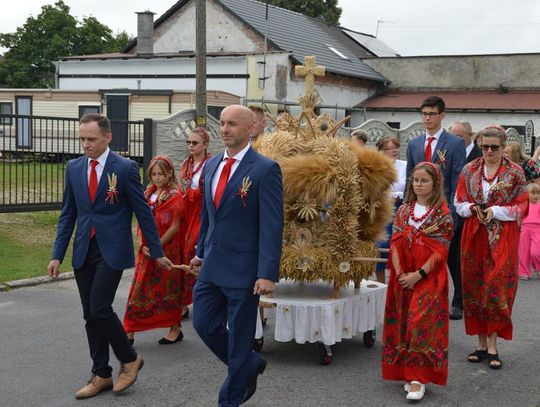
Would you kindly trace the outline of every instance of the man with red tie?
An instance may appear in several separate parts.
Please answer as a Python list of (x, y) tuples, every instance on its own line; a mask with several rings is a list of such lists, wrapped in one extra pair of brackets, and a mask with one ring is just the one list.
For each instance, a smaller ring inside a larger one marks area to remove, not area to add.
[[(424, 126), (426, 130), (425, 134), (410, 140), (407, 147), (407, 179), (409, 179), (413, 168), (421, 161), (426, 161), (438, 164), (444, 177), (444, 191), (448, 205), (451, 211), (455, 229), (458, 224), (458, 218), (454, 204), (454, 198), (460, 173), (466, 161), (466, 151), (463, 139), (448, 132), (442, 128), (442, 122), (445, 116), (445, 104), (442, 98), (435, 96), (430, 96), (421, 103), (420, 112)], [(453, 319), (460, 319), (463, 307), (461, 299), (461, 285), (460, 268), (454, 265), (459, 265), (459, 259), (454, 259), (449, 256), (448, 261), (454, 288), (454, 299), (450, 316)], [(459, 252), (454, 252), (454, 256), (459, 257)], [(458, 239), (455, 232), (453, 239)], [(452, 241), (452, 245), (456, 246), (456, 242)]]
[[(132, 216), (134, 212), (146, 238), (151, 255), (161, 267), (169, 268), (172, 264), (163, 254), (154, 218), (144, 196), (137, 164), (110, 151), (108, 146), (112, 139), (109, 120), (104, 116), (97, 114), (87, 114), (80, 119), (80, 142), (85, 155), (68, 162), (65, 173), (65, 183), (62, 208), (51, 260), (48, 267), (48, 274), (53, 278), (57, 277), (74, 229), (77, 224), (74, 242), (72, 264), (81, 300), (86, 331), (93, 365), (91, 378), (85, 386), (75, 393), (77, 399), (89, 398), (112, 388), (115, 393), (123, 392), (136, 381), (138, 372), (143, 367), (143, 358), (132, 349), (121, 322), (111, 307), (124, 269), (134, 267), (134, 251), (132, 235)], [(109, 345), (121, 363), (117, 382), (113, 386), (112, 369), (109, 364)]]
[(409, 141), (407, 148), (407, 178), (409, 179), (413, 168), (420, 162), (427, 161), (435, 163), (439, 165), (444, 177), (444, 192), (455, 223), (457, 222), (457, 217), (453, 203), (459, 175), (465, 163), (466, 153), (463, 139), (448, 132), (442, 128), (442, 122), (445, 116), (445, 104), (442, 98), (435, 96), (430, 96), (423, 101), (420, 108), (420, 112), (426, 132), (421, 136), (413, 138)]
[(278, 281), (283, 227), (283, 199), (281, 171), (277, 163), (255, 152), (248, 143), (253, 130), (254, 114), (246, 107), (232, 104), (223, 110), (220, 118), (221, 136), (226, 149), (223, 153), (210, 158), (205, 166), (204, 193), (200, 232), (195, 259), (191, 259), (191, 266), (201, 268), (193, 293), (193, 324), (200, 337), (218, 358), (228, 366), (228, 376), (220, 390), (218, 404), (222, 407), (236, 407), (248, 400), (255, 393), (258, 376), (266, 369), (266, 361), (253, 348), (259, 295), (273, 293), (274, 283)]

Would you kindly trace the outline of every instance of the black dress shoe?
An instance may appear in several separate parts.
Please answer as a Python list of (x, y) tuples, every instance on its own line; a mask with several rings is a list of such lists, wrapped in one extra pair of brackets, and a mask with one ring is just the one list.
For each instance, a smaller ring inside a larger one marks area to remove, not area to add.
[(182, 320), (186, 320), (189, 319), (189, 308), (186, 307), (186, 308), (182, 315)]
[(261, 358), (261, 361), (255, 373), (248, 381), (246, 392), (243, 402), (244, 403), (248, 401), (255, 393), (257, 388), (257, 380), (259, 375), (263, 373), (267, 365), (267, 363), (265, 359)]
[(261, 351), (264, 345), (264, 337), (260, 337), (262, 338), (256, 339), (254, 341), (253, 349), (259, 352)]
[(461, 320), (463, 317), (463, 310), (460, 308), (456, 307), (452, 307), (449, 317), (452, 320)]
[(165, 338), (165, 337), (159, 340), (158, 343), (161, 345), (168, 345), (176, 343), (181, 341), (183, 338), (184, 337), (182, 331), (180, 331), (180, 332), (175, 340), (172, 341)]

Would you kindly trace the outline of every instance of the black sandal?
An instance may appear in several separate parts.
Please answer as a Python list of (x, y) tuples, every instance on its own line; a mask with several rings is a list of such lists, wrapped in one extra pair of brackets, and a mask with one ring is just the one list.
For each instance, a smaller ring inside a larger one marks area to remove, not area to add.
[[(493, 354), (489, 353), (487, 353), (487, 357), (489, 366), (491, 369), (497, 370), (501, 368), (502, 368), (503, 364), (498, 355), (498, 353)], [(492, 364), (492, 362), (498, 362), (498, 364)]]
[[(474, 352), (468, 355), (467, 360), (472, 363), (478, 363), (482, 361), (488, 357), (488, 355), (487, 350), (475, 350)], [(475, 358), (476, 359), (471, 359), (471, 358)]]

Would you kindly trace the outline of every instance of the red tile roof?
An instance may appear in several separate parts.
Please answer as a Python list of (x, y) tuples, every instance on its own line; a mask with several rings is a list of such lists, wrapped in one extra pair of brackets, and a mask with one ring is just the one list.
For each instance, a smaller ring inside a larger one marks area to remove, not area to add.
[(383, 95), (373, 97), (359, 104), (360, 107), (377, 110), (418, 110), (423, 100), (429, 96), (434, 95), (441, 97), (445, 102), (447, 110), (475, 110), (484, 111), (488, 110), (523, 111), (540, 110), (540, 90), (520, 90), (518, 91), (508, 91), (504, 92), (498, 91), (400, 91), (388, 92)]

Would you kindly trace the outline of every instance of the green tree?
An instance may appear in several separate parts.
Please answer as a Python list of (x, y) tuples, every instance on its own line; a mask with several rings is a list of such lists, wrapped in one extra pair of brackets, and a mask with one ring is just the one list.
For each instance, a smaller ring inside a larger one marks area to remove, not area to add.
[(266, 1), (270, 4), (307, 15), (311, 17), (319, 18), (330, 24), (339, 25), (339, 20), (342, 12), (341, 8), (337, 6), (337, 0), (260, 0), (262, 1)]
[(129, 37), (124, 31), (114, 36), (110, 28), (102, 24), (95, 17), (84, 17), (82, 23), (70, 14), (70, 7), (60, 0), (53, 5), (43, 5), (40, 14), (36, 17), (30, 16), (23, 26), (17, 28), (16, 33), (0, 33), (0, 46), (8, 49), (0, 63), (0, 85), (17, 88), (33, 88), (54, 87), (55, 79), (55, 67), (54, 62), (63, 56), (93, 54), (119, 51), (130, 41)]

